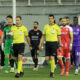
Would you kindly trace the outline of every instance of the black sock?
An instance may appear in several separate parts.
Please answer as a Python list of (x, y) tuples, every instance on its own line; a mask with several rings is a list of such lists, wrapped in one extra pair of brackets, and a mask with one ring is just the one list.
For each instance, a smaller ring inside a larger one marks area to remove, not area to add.
[(10, 66), (13, 67), (14, 67), (14, 59), (11, 59), (10, 62)]
[(37, 67), (38, 63), (38, 59), (35, 59), (35, 67)]

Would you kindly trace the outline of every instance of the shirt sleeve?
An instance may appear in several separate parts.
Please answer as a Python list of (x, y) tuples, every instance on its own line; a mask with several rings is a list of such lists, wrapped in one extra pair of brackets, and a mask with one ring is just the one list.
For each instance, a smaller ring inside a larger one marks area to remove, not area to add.
[(46, 26), (44, 26), (43, 33), (44, 36), (46, 33)]
[(27, 36), (28, 36), (28, 31), (26, 27), (24, 29), (24, 35)]
[(73, 34), (73, 30), (72, 27), (69, 26), (69, 28), (68, 26), (70, 34)]
[(61, 30), (59, 26), (57, 26), (57, 34), (58, 36), (61, 35)]
[(42, 36), (42, 32), (40, 30), (40, 39)]
[(28, 32), (29, 35), (27, 36), (31, 37), (31, 31)]
[(6, 32), (5, 27), (3, 31), (4, 36), (6, 36)]

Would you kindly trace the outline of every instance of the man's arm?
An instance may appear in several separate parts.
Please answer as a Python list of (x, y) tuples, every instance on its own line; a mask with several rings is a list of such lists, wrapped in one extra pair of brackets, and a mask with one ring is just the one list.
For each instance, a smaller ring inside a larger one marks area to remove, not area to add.
[(2, 42), (3, 42), (4, 38), (4, 33), (1, 37), (0, 42), (0, 46)]
[(60, 53), (61, 51), (62, 44), (61, 41), (61, 35), (58, 36), (59, 47)]
[(32, 50), (32, 46), (31, 45), (29, 36), (26, 36), (26, 39), (29, 46), (30, 50)]
[(70, 50), (72, 50), (73, 38), (73, 32), (70, 32)]
[(58, 36), (58, 40), (60, 47), (62, 45), (61, 40), (61, 36)]
[(30, 40), (29, 36), (26, 36), (26, 40), (29, 46), (31, 46)]
[(42, 35), (42, 36), (40, 40), (39, 48), (40, 50), (43, 45), (44, 45), (45, 35)]

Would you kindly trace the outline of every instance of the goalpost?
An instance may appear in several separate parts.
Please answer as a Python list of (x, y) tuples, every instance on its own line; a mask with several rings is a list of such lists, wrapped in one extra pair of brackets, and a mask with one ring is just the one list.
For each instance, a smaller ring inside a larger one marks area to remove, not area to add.
[(13, 6), (12, 5), (13, 10), (12, 8), (13, 16), (13, 20), (15, 24), (16, 22), (16, 0), (12, 0)]

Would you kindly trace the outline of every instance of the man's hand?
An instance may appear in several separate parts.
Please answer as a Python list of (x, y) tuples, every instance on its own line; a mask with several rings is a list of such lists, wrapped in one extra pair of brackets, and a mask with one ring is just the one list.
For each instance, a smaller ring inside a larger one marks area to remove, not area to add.
[(69, 48), (71, 52), (72, 50), (72, 45), (70, 43), (70, 48)]
[(42, 51), (43, 49), (43, 47), (40, 43), (39, 45), (39, 50)]
[(43, 51), (43, 47), (44, 48), (42, 45), (39, 49), (41, 51)]
[(0, 42), (0, 46), (2, 42), (2, 41), (1, 39)]
[(61, 52), (62, 48), (63, 47), (59, 47), (59, 52)]
[(32, 50), (32, 46), (29, 46), (29, 49)]

